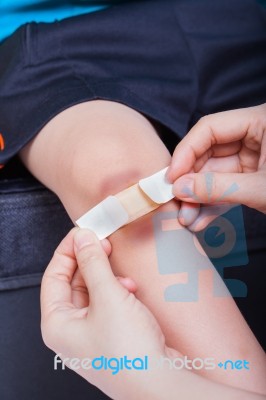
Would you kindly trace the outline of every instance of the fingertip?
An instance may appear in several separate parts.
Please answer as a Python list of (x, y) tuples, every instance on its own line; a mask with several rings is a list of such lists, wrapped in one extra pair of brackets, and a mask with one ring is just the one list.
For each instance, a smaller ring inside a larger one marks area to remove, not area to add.
[(79, 228), (74, 234), (74, 247), (75, 251), (79, 251), (83, 248), (91, 244), (92, 243), (96, 243), (98, 239), (97, 238), (94, 232), (91, 231), (87, 229), (83, 229)]
[(128, 287), (130, 292), (135, 293), (137, 290), (137, 286), (135, 282), (135, 281), (130, 278), (126, 277), (128, 278), (125, 278)]
[(124, 288), (126, 288), (129, 292), (134, 293), (137, 291), (137, 286), (135, 282), (135, 281), (128, 277), (124, 278), (125, 277), (117, 277), (117, 279), (121, 284)]
[(173, 194), (174, 194), (176, 198), (188, 201), (197, 202), (199, 202), (196, 195), (194, 191), (194, 182), (193, 175), (189, 174), (181, 177), (176, 180), (173, 185)]
[(106, 239), (101, 240), (101, 244), (107, 256), (109, 257), (112, 251), (112, 246), (109, 240), (105, 238)]
[(166, 172), (166, 176), (165, 174), (167, 180), (169, 183), (173, 183), (174, 181), (174, 176), (172, 164), (171, 163)]
[(197, 218), (199, 214), (200, 210), (200, 206), (199, 204), (191, 203), (185, 203), (183, 202), (178, 216), (179, 222), (184, 226), (188, 226), (192, 224)]
[(73, 227), (62, 240), (55, 250), (55, 253), (64, 255), (70, 257), (74, 257), (73, 243), (73, 239), (75, 234), (79, 228), (77, 227)]

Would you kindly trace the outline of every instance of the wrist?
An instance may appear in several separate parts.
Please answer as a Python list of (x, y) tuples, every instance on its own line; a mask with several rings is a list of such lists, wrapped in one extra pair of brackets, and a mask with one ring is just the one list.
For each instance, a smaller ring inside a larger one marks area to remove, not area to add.
[[(160, 360), (167, 358), (166, 354), (160, 353), (158, 353), (147, 356), (146, 368), (141, 369), (122, 370), (116, 375), (111, 377), (111, 385), (109, 385), (110, 390), (105, 392), (115, 400), (134, 400), (137, 398), (140, 400), (175, 400), (180, 393), (180, 388), (185, 387), (182, 383), (183, 379), (187, 376), (187, 371), (176, 371), (161, 363), (160, 366)], [(188, 388), (185, 388), (186, 395), (188, 395)], [(103, 379), (103, 383), (106, 384), (107, 380)], [(190, 397), (179, 397), (181, 398), (190, 399)], [(99, 389), (103, 388), (100, 384)]]

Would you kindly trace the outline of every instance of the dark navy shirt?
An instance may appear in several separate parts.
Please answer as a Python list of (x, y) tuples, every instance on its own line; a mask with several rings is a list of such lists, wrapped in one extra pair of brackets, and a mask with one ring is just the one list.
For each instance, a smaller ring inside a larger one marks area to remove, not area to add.
[(169, 130), (178, 138), (182, 138), (199, 117), (214, 112), (259, 104), (266, 101), (266, 10), (254, 0), (184, 0), (162, 1), (144, 1), (114, 6), (97, 12), (78, 16), (51, 23), (31, 23), (22, 26), (0, 46), (0, 164), (4, 164), (20, 150), (52, 118), (63, 110), (75, 104), (95, 99), (103, 99), (120, 102), (137, 110)]

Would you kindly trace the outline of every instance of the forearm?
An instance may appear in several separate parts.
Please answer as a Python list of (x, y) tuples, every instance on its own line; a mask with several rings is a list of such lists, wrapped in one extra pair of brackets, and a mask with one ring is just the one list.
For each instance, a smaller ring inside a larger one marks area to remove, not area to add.
[[(91, 102), (74, 107), (60, 114), (49, 123), (22, 153), (22, 158), (30, 170), (45, 184), (57, 193), (73, 221), (110, 194), (115, 194), (145, 177), (161, 169), (169, 164), (170, 156), (148, 121), (141, 115), (123, 106), (106, 102)], [(227, 359), (246, 359), (252, 364), (252, 371), (237, 371), (237, 376), (219, 369), (198, 371), (214, 379), (251, 390), (263, 391), (264, 355), (252, 333), (245, 322), (231, 297), (213, 298), (210, 287), (210, 280), (216, 272), (206, 257), (205, 262), (208, 269), (201, 273), (199, 301), (189, 302), (165, 301), (164, 292), (167, 286), (177, 284), (177, 274), (160, 274), (157, 258), (152, 219), (155, 213), (151, 214), (117, 231), (110, 239), (113, 247), (111, 261), (114, 272), (118, 275), (129, 276), (135, 280), (138, 286), (137, 297), (150, 308), (160, 324), (165, 335), (167, 344), (175, 348), (192, 359), (198, 357), (214, 357), (217, 361)], [(191, 250), (189, 242), (182, 258), (176, 261), (184, 266), (185, 272)], [(172, 201), (155, 212), (171, 211), (175, 212), (178, 208), (178, 203)], [(176, 229), (181, 229), (181, 225), (176, 225)], [(196, 267), (194, 273), (198, 274)], [(221, 279), (219, 284), (223, 286)]]
[[(145, 385), (135, 385), (135, 391), (132, 400), (137, 397), (142, 400), (175, 400), (179, 399), (194, 400), (225, 400), (261, 400), (265, 399), (265, 396), (243, 390), (233, 388), (229, 386), (220, 384), (209, 380), (193, 373), (186, 371), (164, 371), (156, 372), (145, 378)], [(128, 400), (131, 400), (131, 397), (127, 395)], [(125, 398), (121, 396), (121, 400)]]
[[(152, 220), (152, 214), (118, 231), (111, 239), (114, 250), (111, 257), (111, 263), (117, 275), (131, 276), (136, 282), (138, 287), (137, 296), (152, 311), (159, 323), (166, 337), (166, 343), (191, 359), (198, 358), (204, 359), (209, 357), (216, 359), (216, 368), (212, 370), (203, 369), (196, 372), (221, 382), (256, 391), (263, 387), (265, 368), (264, 354), (224, 285), (217, 272), (206, 257), (205, 264), (205, 269), (199, 273), (197, 266), (189, 268), (191, 274), (199, 275), (199, 299), (195, 301), (166, 301), (164, 295), (166, 288), (179, 282), (179, 273), (163, 275), (159, 273)], [(228, 359), (237, 360), (249, 360), (251, 370), (233, 371), (224, 370), (217, 367), (219, 360), (223, 362)], [(186, 272), (187, 262), (191, 262), (191, 254), (194, 250), (189, 240), (182, 252), (182, 256), (175, 261), (183, 266)], [(177, 210), (177, 206), (174, 200), (153, 213)], [(214, 275), (216, 275), (216, 289), (224, 290), (225, 297), (214, 297), (213, 290)], [(192, 286), (191, 291), (196, 290)], [(191, 279), (188, 275), (186, 279)]]
[[(252, 392), (236, 388), (209, 380), (192, 372), (185, 370), (176, 371), (172, 369), (164, 368), (159, 369), (149, 369), (145, 371), (119, 371), (120, 376), (113, 376), (112, 384), (108, 393), (111, 398), (115, 400), (135, 400), (136, 398), (140, 400), (214, 400), (263, 400), (266, 396)], [(82, 376), (86, 379), (86, 373)]]

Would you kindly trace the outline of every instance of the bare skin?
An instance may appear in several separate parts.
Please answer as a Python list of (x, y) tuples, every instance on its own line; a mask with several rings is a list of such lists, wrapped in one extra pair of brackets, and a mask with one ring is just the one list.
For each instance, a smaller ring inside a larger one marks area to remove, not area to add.
[[(213, 382), (185, 369), (177, 370), (164, 363), (160, 368), (152, 368), (151, 359), (166, 359), (173, 362), (182, 355), (165, 344), (165, 338), (158, 323), (150, 311), (115, 279), (107, 255), (110, 251), (105, 242), (103, 247), (92, 231), (74, 228), (59, 245), (44, 274), (41, 290), (42, 334), (46, 345), (56, 353), (54, 360), (57, 365), (65, 364), (89, 382), (99, 388), (113, 399), (168, 400), (179, 398), (185, 400), (220, 400), (258, 400), (266, 397)], [(93, 369), (90, 361), (102, 354), (107, 359), (125, 357), (132, 360), (137, 357), (148, 359), (147, 369), (135, 371), (130, 364), (129, 369), (122, 367), (113, 374), (110, 368), (98, 370)], [(86, 299), (86, 291), (76, 291), (73, 281), (78, 270), (83, 278), (83, 288), (89, 292), (90, 303), (82, 307), (78, 306)], [(89, 358), (89, 368), (84, 367), (82, 360)]]
[[(170, 164), (171, 157), (152, 126), (144, 116), (120, 104), (103, 101), (92, 101), (69, 108), (52, 119), (41, 131), (21, 152), (21, 158), (29, 170), (41, 181), (58, 195), (73, 221), (110, 194), (115, 194), (129, 186), (136, 183), (139, 179), (154, 173)], [(212, 275), (216, 272), (206, 257), (206, 264), (209, 268), (200, 275), (200, 299), (196, 302), (166, 302), (163, 295), (165, 287), (178, 282), (177, 275), (161, 275), (158, 270), (152, 221), (152, 217), (157, 212), (178, 210), (179, 204), (174, 200), (153, 213), (121, 229), (110, 237), (113, 250), (110, 260), (115, 275), (132, 277), (138, 287), (136, 295), (150, 310), (158, 321), (166, 338), (166, 344), (191, 358), (202, 357), (213, 357), (217, 359), (245, 359), (250, 361), (252, 369), (248, 371), (239, 371), (235, 374), (217, 368), (210, 371), (202, 370), (198, 371), (211, 379), (233, 386), (258, 393), (266, 393), (264, 378), (266, 371), (264, 353), (242, 316), (231, 297), (214, 298), (211, 291)], [(186, 259), (176, 260), (186, 265)], [(176, 228), (183, 229), (179, 223)]]

